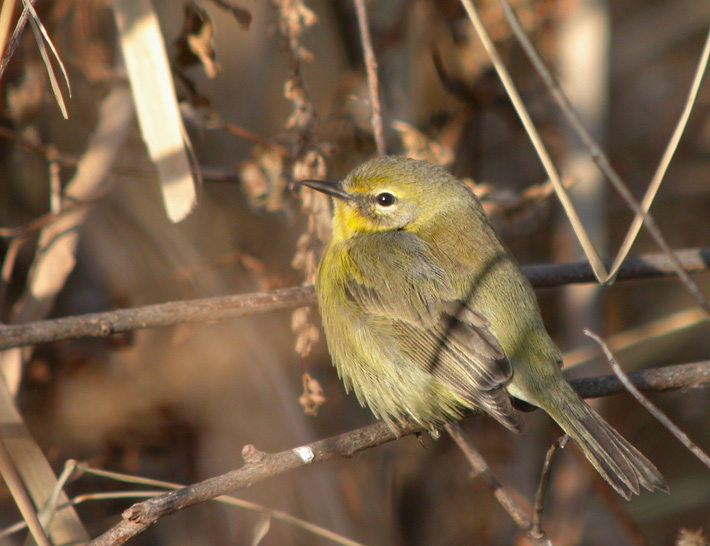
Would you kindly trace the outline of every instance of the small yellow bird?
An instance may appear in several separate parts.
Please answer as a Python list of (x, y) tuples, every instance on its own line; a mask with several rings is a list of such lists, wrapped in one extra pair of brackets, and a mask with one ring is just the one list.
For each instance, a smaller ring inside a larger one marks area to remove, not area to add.
[(604, 479), (626, 500), (641, 487), (668, 491), (667, 484), (655, 466), (614, 430), (577, 395), (561, 374), (561, 354), (545, 329), (534, 293), (509, 251), (496, 234), (473, 192), (441, 167), (401, 157), (382, 157), (365, 162), (340, 183), (307, 180), (300, 183), (334, 197), (333, 235), (317, 271), (316, 289), (329, 351), (347, 390), (353, 389), (359, 401), (396, 431), (399, 424), (412, 421), (432, 430), (461, 418), (466, 409), (486, 413), (508, 428), (519, 433), (523, 423), (511, 403), (511, 396), (544, 409), (577, 444)]

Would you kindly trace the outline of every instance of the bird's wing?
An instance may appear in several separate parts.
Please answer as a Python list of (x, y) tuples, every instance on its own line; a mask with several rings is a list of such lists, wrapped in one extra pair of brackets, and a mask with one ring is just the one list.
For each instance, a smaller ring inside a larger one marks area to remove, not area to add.
[[(402, 356), (428, 371), (446, 386), (512, 430), (521, 431), (522, 422), (512, 406), (507, 392), (502, 388), (512, 377), (512, 367), (486, 319), (458, 299), (445, 274), (427, 254), (425, 245), (413, 235), (406, 243), (379, 249), (367, 244), (368, 260), (359, 259), (357, 246), (353, 250), (351, 255), (360, 268), (359, 280), (352, 279), (346, 286), (346, 296), (357, 305), (372, 326), (382, 325), (383, 329), (394, 332), (394, 341), (399, 346)], [(407, 275), (393, 273), (407, 271)]]

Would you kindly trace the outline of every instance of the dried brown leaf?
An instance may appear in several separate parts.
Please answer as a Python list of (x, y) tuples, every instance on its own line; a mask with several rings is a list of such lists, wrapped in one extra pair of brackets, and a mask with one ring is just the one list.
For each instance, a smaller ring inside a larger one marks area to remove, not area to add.
[(324, 392), (319, 382), (307, 373), (303, 374), (303, 392), (299, 399), (300, 405), (304, 408), (304, 412), (309, 415), (316, 416), (320, 407), (328, 400), (324, 397)]

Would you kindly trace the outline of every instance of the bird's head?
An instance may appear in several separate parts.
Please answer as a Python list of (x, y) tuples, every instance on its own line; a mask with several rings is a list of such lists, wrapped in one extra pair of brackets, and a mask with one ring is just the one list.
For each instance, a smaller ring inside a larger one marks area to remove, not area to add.
[(414, 230), (440, 213), (455, 205), (462, 197), (462, 192), (469, 193), (464, 185), (443, 169), (430, 163), (397, 156), (387, 156), (371, 160), (357, 167), (341, 182), (330, 182), (314, 180), (306, 180), (299, 182), (317, 191), (331, 195), (335, 202), (333, 224), (333, 240), (345, 240), (357, 234), (397, 230)]

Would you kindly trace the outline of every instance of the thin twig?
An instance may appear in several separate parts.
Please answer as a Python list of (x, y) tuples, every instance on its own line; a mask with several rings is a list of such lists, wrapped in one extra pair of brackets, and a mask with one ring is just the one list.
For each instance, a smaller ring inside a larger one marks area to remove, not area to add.
[[(706, 312), (710, 315), (710, 306), (695, 282), (686, 273), (662, 234), (654, 219), (643, 206), (650, 205), (656, 190), (653, 189), (654, 184), (660, 185), (663, 175), (672, 156), (672, 151), (680, 138), (684, 126), (683, 119), (688, 117), (707, 65), (707, 59), (710, 54), (710, 32), (707, 37), (685, 110), (656, 173), (642, 205), (636, 200), (587, 130), (564, 93), (527, 37), (514, 12), (507, 0), (498, 0), (515, 35), (524, 51), (553, 97), (590, 153), (592, 158), (609, 179), (612, 185), (636, 216), (635, 221), (643, 221), (650, 234), (664, 253), (668, 255), (680, 279)], [(612, 283), (615, 278), (616, 269), (630, 249), (631, 241), (625, 241), (619, 254), (609, 273), (605, 272), (599, 279), (602, 284)], [(585, 240), (580, 238), (580, 242), (585, 248)], [(462, 0), (466, 6), (468, 0)], [(558, 190), (563, 206), (564, 202)], [(635, 229), (633, 225), (629, 234)]]
[(372, 44), (368, 21), (366, 8), (364, 0), (354, 0), (355, 8), (360, 32), (365, 64), (370, 98), (372, 109), (372, 126), (378, 155), (382, 156), (386, 154), (386, 144), (384, 134), (382, 116), (382, 112), (379, 89), (378, 71), (378, 67)]
[(617, 377), (634, 398), (671, 432), (674, 436), (702, 462), (710, 469), (710, 457), (698, 446), (676, 425), (658, 408), (646, 398), (640, 392), (619, 365), (611, 351), (601, 337), (594, 333), (585, 329), (584, 333), (598, 343), (604, 352), (609, 363)]
[(548, 486), (552, 459), (557, 450), (565, 447), (569, 439), (568, 434), (564, 434), (551, 444), (546, 454), (538, 487), (535, 498), (533, 521), (533, 533), (537, 534), (541, 533), (541, 526), (545, 492)]
[[(316, 301), (312, 286), (303, 286), (264, 292), (172, 302), (84, 315), (12, 325), (0, 326), (0, 349), (79, 338), (104, 337), (118, 333), (148, 328), (169, 326), (182, 323), (191, 323), (221, 320), (313, 305)], [(587, 261), (574, 263), (523, 267), (523, 271), (535, 287), (548, 288), (574, 283), (585, 283), (594, 282), (594, 275)], [(672, 276), (674, 272), (667, 257), (661, 253), (628, 258), (620, 271), (618, 280), (631, 280)], [(710, 263), (710, 249), (690, 249), (677, 252), (687, 271), (706, 272)]]
[(459, 424), (447, 424), (445, 428), (454, 441), (459, 447), (474, 471), (474, 477), (480, 477), (491, 491), (501, 505), (515, 522), (519, 529), (533, 545), (551, 545), (552, 543), (542, 530), (534, 528), (533, 523), (528, 516), (516, 502), (504, 487), (492, 471), (480, 453), (472, 444), (464, 434)]

